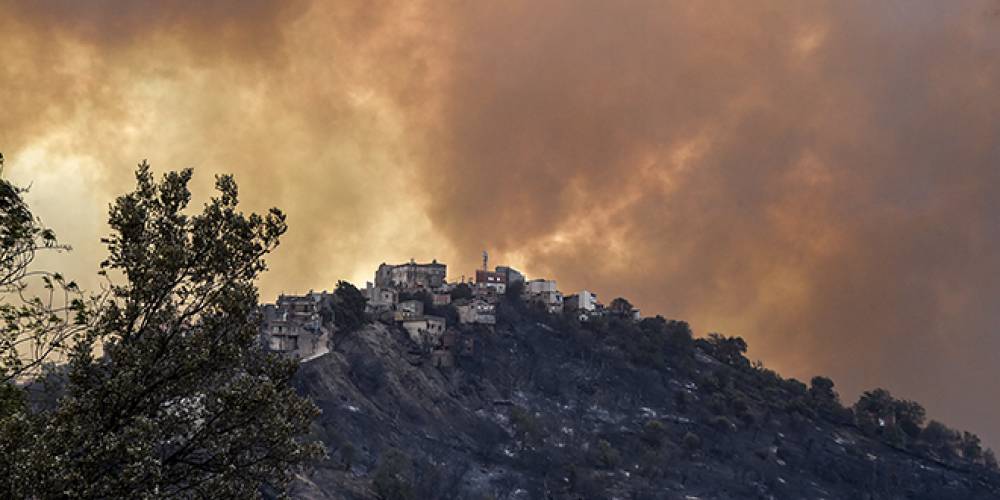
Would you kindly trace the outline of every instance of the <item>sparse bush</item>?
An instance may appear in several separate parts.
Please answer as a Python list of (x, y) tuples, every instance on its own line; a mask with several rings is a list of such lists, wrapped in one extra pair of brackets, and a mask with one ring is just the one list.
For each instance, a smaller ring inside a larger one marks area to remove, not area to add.
[(662, 445), (666, 430), (662, 422), (655, 420), (651, 420), (644, 425), (641, 437), (643, 442), (652, 448), (660, 448)]
[(696, 451), (701, 448), (702, 442), (701, 438), (696, 434), (692, 432), (687, 432), (684, 436), (682, 440), (682, 444), (685, 450), (692, 452)]
[(982, 460), (983, 452), (980, 439), (977, 435), (967, 432), (963, 432), (961, 443), (961, 450), (963, 458), (973, 463), (978, 463)]
[(797, 398), (789, 399), (785, 402), (784, 410), (789, 413), (795, 414), (809, 418), (815, 418), (816, 414), (812, 407), (808, 403), (806, 399), (798, 396)]
[(608, 309), (613, 314), (622, 317), (628, 317), (634, 308), (632, 304), (626, 299), (622, 297), (617, 297), (611, 301)]
[(385, 370), (383, 364), (377, 359), (360, 353), (352, 355), (349, 359), (349, 363), (350, 367), (348, 375), (357, 388), (366, 396), (370, 396), (376, 393), (383, 386), (385, 379)]
[(931, 450), (941, 458), (949, 459), (956, 458), (956, 450), (960, 437), (958, 432), (951, 429), (936, 420), (931, 420), (922, 431), (920, 437), (922, 441), (928, 445)]
[(835, 402), (839, 403), (839, 398), (837, 394), (834, 390), (834, 382), (829, 378), (820, 376), (816, 376), (811, 379), (808, 392), (810, 396), (814, 401), (826, 403)]
[(510, 418), (510, 422), (514, 432), (515, 438), (519, 440), (527, 446), (531, 446), (540, 442), (542, 438), (542, 426), (535, 415), (520, 407), (515, 406), (511, 408)]
[(925, 419), (926, 414), (925, 410), (920, 404), (913, 401), (901, 400), (896, 400), (893, 405), (893, 414), (895, 423), (906, 436), (908, 441), (915, 439), (919, 436)]
[(416, 498), (415, 494), (411, 485), (412, 463), (407, 456), (397, 449), (389, 449), (382, 457), (372, 479), (372, 487), (378, 500), (412, 500)]
[(748, 428), (753, 426), (756, 422), (756, 416), (748, 409), (741, 412), (736, 413), (736, 417)]
[(727, 408), (727, 401), (724, 395), (717, 393), (715, 393), (708, 399), (707, 406), (713, 415), (725, 415)]
[(688, 402), (689, 396), (685, 390), (678, 390), (674, 392), (674, 402), (676, 409), (679, 413), (686, 413), (688, 408)]
[(662, 474), (666, 457), (662, 451), (654, 450), (648, 450), (639, 458), (639, 474), (644, 477), (649, 478), (655, 478), (661, 476)]
[(794, 395), (800, 397), (804, 397), (808, 396), (808, 389), (806, 385), (802, 382), (794, 378), (790, 378), (792, 379), (783, 380), (783, 385), (786, 390), (790, 392)]
[(675, 353), (679, 355), (689, 355), (693, 348), (693, 337), (689, 324), (683, 321), (668, 320), (665, 326), (666, 330), (667, 346), (668, 353)]
[(621, 455), (607, 440), (598, 440), (596, 460), (599, 466), (606, 469), (611, 469), (616, 467), (621, 461)]
[(726, 432), (734, 430), (735, 428), (734, 424), (725, 416), (715, 416), (710, 421), (710, 425), (717, 430), (722, 432)]
[(742, 391), (735, 389), (730, 389), (727, 393), (728, 401), (727, 401), (729, 413), (737, 418), (747, 426), (751, 426), (756, 419), (750, 410), (750, 403), (748, 398)]
[(720, 391), (723, 386), (719, 379), (713, 374), (707, 374), (699, 380), (697, 385), (704, 393), (711, 394)]
[(987, 468), (994, 471), (998, 470), (998, 464), (997, 459), (992, 449), (986, 449), (983, 454), (983, 465)]
[(710, 354), (720, 361), (731, 366), (740, 367), (750, 367), (750, 363), (744, 356), (747, 350), (747, 343), (740, 337), (729, 337), (716, 333), (710, 333), (707, 338), (707, 342), (710, 347)]
[(759, 362), (754, 365), (755, 373), (761, 385), (767, 389), (776, 388), (783, 384), (784, 380), (779, 374), (773, 370), (764, 367), (763, 363)]
[(340, 450), (341, 463), (345, 471), (350, 471), (352, 464), (355, 454), (355, 448), (349, 443), (344, 443)]
[(575, 493), (577, 498), (589, 500), (605, 499), (608, 498), (607, 485), (607, 481), (602, 477), (596, 474), (592, 471), (580, 468), (576, 468), (571, 483), (571, 490)]

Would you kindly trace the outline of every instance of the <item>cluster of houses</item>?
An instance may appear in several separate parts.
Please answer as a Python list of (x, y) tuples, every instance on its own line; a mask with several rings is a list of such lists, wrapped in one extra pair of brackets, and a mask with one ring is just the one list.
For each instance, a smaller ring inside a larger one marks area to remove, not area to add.
[[(554, 280), (542, 279), (527, 280), (524, 274), (508, 266), (496, 266), (493, 271), (488, 269), (488, 254), (484, 251), (482, 268), (476, 271), (473, 279), (447, 282), (447, 265), (434, 260), (429, 263), (418, 263), (414, 260), (401, 264), (381, 264), (375, 272), (374, 282), (368, 282), (362, 292), (367, 301), (365, 311), (375, 319), (398, 324), (418, 347), (429, 353), (435, 366), (451, 366), (457, 352), (468, 352), (473, 348), (471, 339), (459, 336), (458, 325), (478, 325), (490, 328), (496, 324), (496, 308), (501, 298), (509, 293), (520, 293), (522, 300), (538, 304), (550, 313), (572, 312), (583, 322), (612, 312), (639, 319), (639, 310), (613, 311), (599, 302), (595, 293), (585, 290), (566, 297), (559, 291)], [(334, 330), (332, 294), (327, 292), (311, 292), (302, 296), (281, 295), (276, 303), (263, 306), (262, 337), (267, 348), (302, 359), (310, 359), (328, 352), (327, 343)], [(454, 308), (455, 313), (443, 314), (449, 308)], [(449, 324), (449, 316), (459, 324)]]
[(299, 296), (281, 294), (275, 304), (266, 304), (261, 307), (261, 332), (265, 348), (271, 351), (280, 352), (299, 359), (305, 360), (320, 356), (329, 351), (328, 343), (334, 331), (334, 322), (333, 294), (325, 291), (318, 293), (311, 291), (307, 294)]

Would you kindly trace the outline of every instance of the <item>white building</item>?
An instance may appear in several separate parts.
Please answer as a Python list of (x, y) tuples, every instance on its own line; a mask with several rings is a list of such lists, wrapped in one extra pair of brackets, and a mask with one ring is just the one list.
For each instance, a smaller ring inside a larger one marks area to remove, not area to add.
[(579, 291), (579, 293), (566, 297), (564, 303), (566, 309), (583, 311), (589, 313), (596, 312), (598, 305), (597, 294), (591, 292), (586, 290)]
[(526, 282), (524, 294), (528, 300), (543, 304), (549, 313), (561, 313), (564, 307), (562, 294), (558, 291), (555, 280), (537, 279)]

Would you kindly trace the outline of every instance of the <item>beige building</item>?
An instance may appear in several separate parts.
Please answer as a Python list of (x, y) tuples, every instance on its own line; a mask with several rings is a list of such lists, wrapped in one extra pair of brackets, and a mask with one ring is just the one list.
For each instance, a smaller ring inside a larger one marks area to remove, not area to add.
[(444, 285), (447, 268), (445, 264), (439, 263), (435, 260), (427, 264), (420, 264), (411, 259), (408, 263), (396, 265), (381, 264), (375, 274), (375, 286), (402, 289), (436, 289)]
[(396, 321), (403, 321), (419, 319), (424, 315), (424, 303), (418, 300), (408, 300), (397, 303), (394, 317)]
[(384, 287), (376, 287), (369, 281), (363, 293), (367, 301), (367, 311), (371, 313), (375, 313), (392, 310), (398, 301), (398, 291), (392, 288)]
[(482, 299), (473, 299), (467, 303), (456, 306), (460, 323), (465, 324), (483, 324), (492, 325), (496, 324), (496, 310), (495, 306)]
[(265, 349), (299, 359), (310, 359), (329, 352), (328, 342), (334, 331), (333, 293), (324, 292), (319, 293), (311, 292), (303, 296), (283, 295), (279, 296), (275, 304), (266, 304), (261, 307), (262, 321), (260, 330)]
[(409, 319), (402, 322), (402, 326), (407, 332), (410, 338), (416, 343), (421, 345), (430, 347), (437, 346), (440, 342), (445, 331), (445, 319), (437, 316), (424, 316), (418, 319)]

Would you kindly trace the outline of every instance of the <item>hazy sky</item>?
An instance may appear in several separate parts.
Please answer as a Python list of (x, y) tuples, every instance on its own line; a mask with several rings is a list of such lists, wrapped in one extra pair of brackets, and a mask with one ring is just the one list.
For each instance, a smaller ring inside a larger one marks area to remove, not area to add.
[(76, 249), (71, 259), (46, 259), (87, 284), (101, 258), (107, 204), (131, 185), (134, 164), (146, 157), (157, 170), (196, 167), (198, 192), (205, 194), (215, 172), (235, 172), (248, 208), (281, 207), (292, 226), (261, 285), (266, 299), (279, 292), (329, 288), (341, 277), (363, 284), (379, 262), (437, 258), (448, 263), (451, 279), (473, 272), (482, 250), (535, 276), (555, 277), (564, 291), (591, 288), (606, 301), (623, 294), (648, 313), (688, 320), (699, 335), (715, 330), (748, 339), (753, 357), (789, 376), (830, 375), (851, 404), (860, 390), (881, 386), (925, 404), (933, 417), (978, 432), (993, 446), (1000, 445), (1000, 401), (995, 397), (1000, 347), (1000, 196), (1000, 3), (993, 1), (766, 2), (570, 1), (477, 2), (136, 1), (0, 1), (0, 143), (11, 177), (28, 184), (35, 210)]

